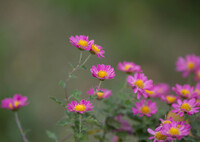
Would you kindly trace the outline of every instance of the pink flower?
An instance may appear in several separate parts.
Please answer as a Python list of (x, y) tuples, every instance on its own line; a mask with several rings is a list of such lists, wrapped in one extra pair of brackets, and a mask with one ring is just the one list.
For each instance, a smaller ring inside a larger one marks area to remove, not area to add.
[(194, 92), (196, 94), (197, 98), (200, 98), (200, 82), (198, 83), (197, 83), (195, 87)]
[(155, 131), (157, 130), (153, 131), (152, 129), (149, 128), (147, 129), (148, 133), (149, 133), (154, 136), (149, 137), (150, 140), (154, 139), (153, 140), (153, 142), (168, 142), (166, 141), (172, 142), (172, 138), (168, 137), (165, 135), (164, 135), (162, 131)]
[(199, 81), (200, 83), (200, 64), (199, 67), (195, 70), (195, 74), (194, 79), (195, 81)]
[(163, 95), (162, 97), (161, 95), (161, 100), (167, 102), (167, 104), (171, 104), (177, 101), (178, 97), (179, 96), (171, 95)]
[(176, 113), (182, 117), (184, 114), (184, 112), (188, 114), (189, 115), (190, 115), (194, 114), (198, 112), (198, 109), (200, 109), (200, 107), (196, 107), (199, 105), (198, 101), (197, 103), (195, 98), (193, 98), (189, 100), (183, 100), (183, 103), (179, 98), (177, 101), (178, 104), (172, 104), (172, 107), (175, 109), (171, 111), (174, 113)]
[(183, 77), (187, 77), (189, 73), (194, 72), (197, 67), (199, 66), (200, 62), (200, 58), (193, 54), (194, 55), (187, 55), (186, 58), (180, 57), (179, 57), (177, 62), (176, 63), (176, 70), (179, 72), (183, 72)]
[(105, 52), (102, 48), (102, 47), (96, 44), (92, 44), (90, 51), (91, 53), (97, 55), (99, 59), (100, 58), (105, 56), (103, 55)]
[(134, 76), (128, 76), (127, 81), (128, 82), (131, 87), (132, 85), (133, 93), (138, 93), (137, 95), (137, 99), (141, 99), (140, 98), (142, 94), (146, 99), (148, 96), (147, 92), (144, 91), (146, 90), (150, 90), (153, 86), (153, 82), (152, 80), (148, 80), (146, 76), (142, 73), (135, 73)]
[(120, 140), (121, 139), (117, 136), (113, 136), (111, 142), (119, 142)]
[(112, 69), (110, 65), (98, 64), (96, 68), (96, 66), (92, 66), (92, 68), (90, 70), (93, 76), (94, 77), (95, 77), (103, 81), (103, 80), (108, 79), (113, 79), (115, 76), (115, 72), (113, 67)]
[(14, 110), (18, 110), (18, 109), (27, 105), (28, 105), (27, 98), (26, 96), (21, 96), (21, 94), (15, 94), (13, 98), (7, 98), (3, 100), (2, 99), (1, 106), (2, 108), (7, 109)]
[(191, 98), (195, 97), (196, 93), (194, 93), (194, 88), (192, 87), (188, 84), (186, 84), (182, 86), (178, 84), (176, 84), (176, 87), (172, 87), (172, 90), (177, 94), (185, 98)]
[(144, 91), (149, 95), (147, 96), (151, 98), (156, 97), (160, 97), (167, 94), (168, 92), (169, 94), (170, 89), (169, 85), (165, 83), (161, 83), (154, 85), (151, 89), (147, 90)]
[(121, 115), (119, 115), (115, 117), (115, 120), (121, 123), (121, 127), (117, 130), (119, 132), (124, 131), (130, 134), (134, 133), (133, 132), (132, 128), (128, 121), (123, 119), (122, 120), (123, 116)]
[(94, 93), (97, 91), (92, 88), (90, 88), (87, 93), (90, 95), (96, 95), (98, 96), (98, 99), (103, 99), (110, 98), (108, 97), (112, 95), (112, 91), (107, 89), (99, 88), (98, 89), (96, 94)]
[(141, 114), (138, 116), (143, 117), (141, 116), (146, 115), (148, 117), (152, 116), (151, 115), (156, 113), (157, 111), (157, 107), (155, 102), (151, 102), (151, 100), (149, 100), (146, 102), (145, 103), (145, 99), (141, 100), (140, 102), (136, 102), (136, 108), (132, 108), (132, 110), (134, 115)]
[(168, 120), (165, 115), (165, 119), (160, 119), (161, 122), (160, 126), (155, 129), (157, 131), (163, 130), (162, 129), (163, 125), (170, 123), (175, 122), (171, 116)]
[(74, 36), (76, 37), (72, 36), (69, 38), (72, 45), (73, 45), (81, 50), (90, 50), (94, 42), (93, 40), (89, 41), (88, 36), (81, 35), (79, 36), (78, 35)]
[(127, 62), (125, 61), (121, 63), (120, 61), (118, 65), (118, 70), (120, 70), (127, 73), (142, 72), (142, 71), (140, 66), (135, 64), (136, 63), (131, 62)]
[(185, 126), (184, 122), (180, 123), (181, 122), (175, 122), (175, 121), (171, 123), (165, 123), (167, 124), (163, 125), (162, 132), (163, 134), (168, 136), (169, 137), (173, 138), (174, 140), (174, 138), (180, 140), (185, 136), (189, 135), (190, 129), (191, 128), (187, 123)]
[(90, 103), (90, 101), (81, 100), (80, 103), (77, 103), (77, 101), (71, 101), (71, 103), (69, 103), (67, 107), (68, 111), (72, 112), (72, 111), (80, 113), (83, 113), (87, 111), (92, 111), (93, 105), (92, 107), (92, 103)]

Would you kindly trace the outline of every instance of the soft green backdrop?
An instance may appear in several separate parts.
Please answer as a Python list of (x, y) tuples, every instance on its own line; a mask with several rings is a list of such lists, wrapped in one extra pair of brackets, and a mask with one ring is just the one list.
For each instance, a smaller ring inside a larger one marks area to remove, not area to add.
[[(196, 0), (166, 0), (162, 1), (158, 0), (62, 0), (1, 0), (0, 3), (0, 99), (11, 96), (15, 93), (19, 93), (28, 96), (30, 104), (26, 107), (20, 110), (19, 115), (25, 129), (28, 130), (27, 137), (33, 142), (50, 142), (45, 133), (47, 129), (55, 132), (61, 137), (70, 132), (65, 128), (61, 128), (55, 125), (56, 121), (64, 115), (62, 108), (48, 98), (51, 96), (56, 96), (60, 98), (64, 97), (64, 90), (57, 84), (60, 80), (65, 78), (70, 70), (69, 62), (76, 63), (79, 55), (79, 51), (69, 43), (69, 36), (79, 34), (89, 35), (91, 39), (95, 39), (96, 43), (102, 46), (106, 52), (106, 58), (100, 59), (94, 56), (87, 65), (88, 69), (94, 64), (102, 63), (109, 64), (116, 68), (118, 62), (126, 60), (134, 62), (141, 65), (145, 73), (156, 82), (166, 82), (173, 86), (176, 82), (181, 83), (187, 81), (182, 79), (180, 73), (175, 72), (175, 62), (178, 56), (184, 56), (189, 53), (194, 53), (200, 56), (200, 7), (200, 1)], [(12, 112), (6, 110), (0, 109), (0, 142), (21, 142), (22, 140), (14, 120), (14, 116)], [(98, 82), (92, 77), (89, 71), (82, 71), (75, 73), (79, 78), (72, 81), (69, 87), (69, 91), (76, 89), (82, 90), (85, 96), (87, 89)], [(122, 82), (124, 78), (123, 74), (117, 71), (115, 80), (106, 81), (102, 86), (113, 89), (113, 95), (115, 95), (116, 90)]]

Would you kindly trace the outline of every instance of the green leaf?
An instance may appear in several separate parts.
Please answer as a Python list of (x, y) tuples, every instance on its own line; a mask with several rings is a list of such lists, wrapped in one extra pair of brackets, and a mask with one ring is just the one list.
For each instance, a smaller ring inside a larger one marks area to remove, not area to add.
[(69, 77), (69, 78), (73, 79), (78, 77), (72, 74), (70, 74)]
[(66, 88), (66, 83), (64, 81), (60, 80), (59, 85), (63, 87), (64, 88)]
[(51, 96), (50, 99), (54, 101), (60, 105), (64, 107), (65, 107), (64, 103), (59, 99), (55, 97)]
[(46, 130), (46, 133), (48, 137), (56, 141), (57, 142), (58, 142), (57, 136), (55, 135), (56, 134), (48, 130)]
[(98, 120), (90, 116), (86, 118), (85, 121), (85, 122), (89, 124), (94, 125), (101, 127), (102, 126), (98, 121)]
[(85, 70), (87, 70), (87, 67), (84, 65), (82, 65), (81, 68)]
[(66, 119), (61, 119), (63, 120), (59, 120), (56, 124), (58, 126), (65, 126), (70, 125), (74, 122), (72, 120)]
[(72, 68), (75, 68), (75, 64), (74, 66), (70, 61), (69, 64)]
[(99, 97), (96, 95), (90, 95), (89, 99), (91, 100), (96, 99)]
[(72, 92), (68, 99), (73, 98), (74, 98), (78, 101), (80, 101), (80, 95), (83, 93), (81, 91), (77, 90), (76, 90)]

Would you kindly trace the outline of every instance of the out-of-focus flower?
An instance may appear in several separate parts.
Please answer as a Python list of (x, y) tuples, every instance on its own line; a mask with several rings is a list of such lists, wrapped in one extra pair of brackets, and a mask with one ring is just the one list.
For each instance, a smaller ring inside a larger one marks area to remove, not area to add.
[(198, 99), (199, 97), (200, 99), (200, 82), (196, 84), (194, 91), (196, 94)]
[(118, 129), (116, 130), (119, 132), (124, 131), (130, 134), (134, 133), (133, 132), (132, 128), (128, 121), (123, 119), (122, 120), (123, 116), (121, 115), (119, 115), (115, 117), (115, 120), (121, 123), (121, 127)]
[(195, 74), (194, 79), (195, 81), (199, 81), (200, 83), (200, 64), (199, 67), (195, 70)]
[(98, 64), (96, 68), (96, 66), (92, 66), (92, 68), (90, 70), (93, 76), (94, 77), (95, 77), (101, 80), (109, 79), (113, 79), (115, 76), (115, 72), (113, 67), (112, 69), (110, 65)]
[(150, 133), (152, 136), (148, 138), (151, 140), (153, 140), (153, 142), (165, 142), (170, 141), (171, 142), (172, 140), (172, 138), (168, 137), (165, 135), (164, 135), (162, 131), (155, 131), (157, 130), (153, 131), (152, 129), (148, 128), (147, 130), (149, 134)]
[(183, 103), (179, 98), (177, 101), (178, 104), (172, 104), (172, 107), (175, 109), (171, 111), (174, 113), (176, 113), (182, 117), (184, 114), (184, 112), (188, 114), (189, 115), (193, 115), (191, 114), (197, 113), (200, 108), (200, 107), (196, 107), (199, 105), (198, 101), (197, 103), (195, 98), (188, 100), (183, 100)]
[(182, 86), (178, 84), (176, 84), (176, 87), (172, 87), (172, 89), (174, 92), (182, 97), (187, 98), (192, 98), (196, 96), (196, 93), (194, 92), (194, 88), (192, 87), (188, 84), (186, 84)]
[(164, 124), (166, 124), (174, 122), (173, 118), (171, 116), (168, 120), (166, 116), (165, 115), (165, 119), (160, 119), (161, 123), (160, 126), (155, 129), (156, 131), (160, 131), (162, 128)]
[(176, 138), (179, 140), (180, 140), (185, 136), (189, 135), (190, 130), (190, 126), (189, 128), (187, 123), (186, 126), (183, 122), (181, 126), (179, 123), (178, 123), (174, 121), (175, 122), (169, 123), (167, 123), (163, 125), (162, 132), (163, 134), (169, 136), (167, 137)]
[(135, 73), (134, 76), (128, 76), (127, 81), (132, 88), (133, 89), (133, 93), (138, 93), (137, 95), (137, 99), (141, 99), (140, 98), (142, 94), (146, 99), (148, 96), (148, 95), (146, 91), (144, 90), (151, 90), (151, 89), (153, 86), (153, 82), (152, 80), (148, 80), (146, 76), (142, 73)]
[(92, 88), (90, 88), (87, 93), (90, 95), (96, 95), (98, 96), (98, 99), (103, 99), (107, 98), (112, 95), (112, 91), (107, 89), (99, 88), (97, 88), (97, 93), (95, 94), (96, 90), (95, 90)]
[(176, 70), (179, 72), (183, 72), (183, 77), (187, 77), (189, 73), (194, 72), (196, 68), (200, 65), (200, 58), (195, 55), (188, 55), (184, 58), (183, 57), (179, 57), (176, 63)]
[(141, 67), (138, 65), (132, 62), (128, 62), (124, 61), (125, 62), (119, 62), (118, 66), (118, 70), (122, 70), (121, 71), (131, 74), (130, 73), (138, 72), (142, 72)]
[(161, 100), (165, 101), (166, 102), (168, 103), (166, 104), (171, 104), (175, 102), (178, 98), (178, 96), (170, 95), (163, 95), (162, 97), (161, 95)]
[(134, 115), (141, 114), (138, 116), (142, 117), (143, 115), (147, 115), (145, 116), (150, 117), (151, 115), (156, 113), (157, 111), (157, 106), (155, 102), (151, 102), (151, 100), (145, 101), (145, 99), (141, 100), (140, 102), (136, 102), (136, 108), (133, 107), (132, 110)]
[(93, 109), (92, 103), (90, 103), (90, 101), (81, 100), (80, 103), (77, 103), (77, 101), (71, 101), (71, 103), (68, 103), (67, 110), (68, 108), (68, 111), (72, 112), (72, 111), (80, 113), (83, 113), (87, 111), (92, 111), (92, 107)]
[(154, 85), (151, 89), (147, 90), (144, 91), (149, 95), (147, 96), (151, 98), (156, 97), (160, 97), (169, 93), (170, 92), (170, 88), (168, 84), (164, 83), (161, 83)]
[(103, 55), (105, 52), (102, 47), (96, 44), (92, 44), (90, 51), (91, 53), (97, 55), (99, 59), (100, 58), (105, 56)]
[(6, 98), (1, 101), (1, 107), (5, 109), (15, 110), (19, 110), (18, 109), (27, 105), (28, 105), (27, 98), (26, 96), (21, 96), (21, 94), (16, 94), (12, 97), (14, 98)]
[(76, 47), (81, 50), (90, 50), (93, 44), (94, 44), (94, 40), (89, 41), (88, 36), (80, 35), (81, 36), (76, 35), (75, 37), (73, 36), (72, 36), (69, 38), (72, 45), (74, 45)]
[(119, 142), (120, 140), (121, 139), (117, 136), (113, 136), (111, 142)]

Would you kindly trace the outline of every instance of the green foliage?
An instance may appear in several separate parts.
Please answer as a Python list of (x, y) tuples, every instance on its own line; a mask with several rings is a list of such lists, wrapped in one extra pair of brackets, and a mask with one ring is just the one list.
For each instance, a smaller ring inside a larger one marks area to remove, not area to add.
[(77, 99), (75, 100), (80, 101), (81, 100), (80, 96), (82, 93), (82, 92), (78, 90), (74, 90), (69, 97), (68, 100), (72, 98)]
[(56, 134), (48, 130), (46, 130), (46, 133), (49, 138), (55, 140), (55, 142), (59, 142), (58, 141)]
[(64, 81), (60, 80), (59, 85), (63, 87), (64, 88), (66, 88), (66, 83)]
[(84, 65), (82, 65), (81, 68), (85, 70), (87, 70), (87, 67)]
[(55, 97), (51, 96), (50, 99), (54, 101), (60, 105), (64, 107), (65, 107), (64, 103), (59, 99)]

